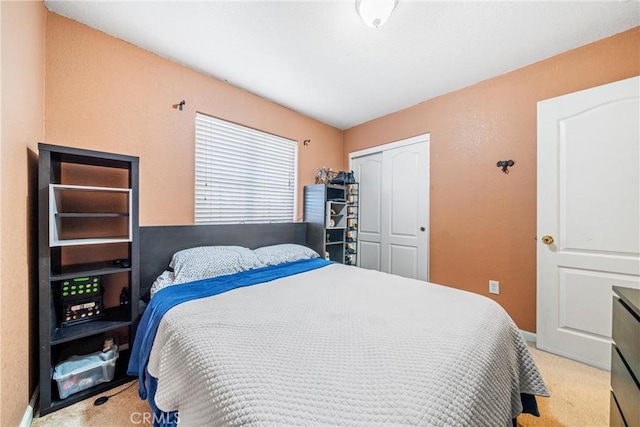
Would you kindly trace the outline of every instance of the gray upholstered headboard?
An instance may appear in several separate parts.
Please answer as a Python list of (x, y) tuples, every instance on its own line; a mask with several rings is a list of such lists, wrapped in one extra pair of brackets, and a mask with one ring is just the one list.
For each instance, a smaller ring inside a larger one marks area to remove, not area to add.
[(204, 225), (158, 226), (150, 226), (140, 227), (140, 295), (148, 300), (148, 292), (155, 279), (166, 269), (174, 253), (180, 250), (198, 246), (229, 245), (235, 245), (247, 247), (252, 249), (263, 246), (281, 243), (295, 243), (307, 246), (307, 223), (246, 224)]

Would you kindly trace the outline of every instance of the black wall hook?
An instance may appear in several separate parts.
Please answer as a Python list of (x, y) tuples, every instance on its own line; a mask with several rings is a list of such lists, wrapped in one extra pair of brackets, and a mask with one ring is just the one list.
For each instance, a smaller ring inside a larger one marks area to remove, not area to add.
[(514, 165), (516, 163), (512, 160), (502, 160), (497, 162), (497, 167), (500, 167), (505, 174), (508, 174), (509, 172), (508, 167), (510, 167)]
[(177, 104), (174, 104), (172, 107), (181, 111), (183, 110), (183, 106), (187, 103), (185, 102), (187, 101), (183, 100)]
[(303, 141), (303, 145), (306, 146), (308, 146), (310, 142), (310, 139), (307, 139)]

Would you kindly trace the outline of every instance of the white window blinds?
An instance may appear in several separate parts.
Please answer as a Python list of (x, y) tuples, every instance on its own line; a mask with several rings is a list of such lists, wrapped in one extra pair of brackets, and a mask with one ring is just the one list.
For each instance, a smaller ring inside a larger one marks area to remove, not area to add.
[(286, 222), (295, 220), (297, 172), (297, 145), (295, 141), (287, 139), (201, 114), (196, 114), (195, 173), (195, 223), (240, 223)]

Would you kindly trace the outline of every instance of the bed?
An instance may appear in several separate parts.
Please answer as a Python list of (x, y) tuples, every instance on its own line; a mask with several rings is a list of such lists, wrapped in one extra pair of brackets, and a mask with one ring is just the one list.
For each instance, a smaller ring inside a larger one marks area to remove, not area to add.
[[(239, 246), (253, 253), (270, 254), (255, 248), (301, 248), (302, 257), (279, 259), (238, 272), (207, 279), (178, 263), (172, 279), (182, 278), (181, 284), (157, 289), (138, 326), (128, 372), (139, 377), (140, 398), (149, 398), (156, 425), (207, 425), (331, 426), (412, 425), (437, 426), (511, 426), (522, 411), (538, 415), (535, 397), (549, 395), (519, 330), (504, 310), (491, 299), (452, 288), (306, 257), (306, 223), (249, 225), (153, 227), (141, 227), (141, 290), (146, 293), (165, 271), (173, 255), (187, 248)], [(261, 262), (273, 259), (262, 255)]]

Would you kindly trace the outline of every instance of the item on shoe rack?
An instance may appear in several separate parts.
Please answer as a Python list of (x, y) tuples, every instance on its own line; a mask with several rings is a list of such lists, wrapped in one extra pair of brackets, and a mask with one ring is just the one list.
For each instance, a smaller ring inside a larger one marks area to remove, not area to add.
[(355, 184), (356, 182), (355, 178), (354, 173), (355, 172), (351, 171), (346, 174), (347, 176), (345, 184)]
[(324, 184), (329, 183), (330, 179), (330, 177), (333, 173), (332, 169), (330, 168), (323, 167), (319, 168), (316, 174), (315, 181), (316, 184)]
[(353, 171), (345, 172), (347, 171), (341, 171), (329, 182), (332, 184), (339, 184), (343, 185), (348, 184), (352, 184), (356, 183), (354, 173)]
[(346, 179), (346, 174), (344, 171), (340, 171), (335, 177), (330, 180), (330, 183), (333, 184), (344, 184)]

